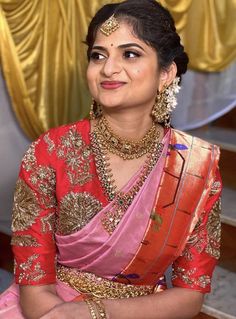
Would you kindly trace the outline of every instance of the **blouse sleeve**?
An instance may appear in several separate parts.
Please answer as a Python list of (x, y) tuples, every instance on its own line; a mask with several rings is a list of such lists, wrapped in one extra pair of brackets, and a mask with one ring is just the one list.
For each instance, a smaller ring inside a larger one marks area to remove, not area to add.
[(15, 265), (14, 270), (16, 283), (23, 285), (30, 285), (49, 284), (55, 282), (55, 262), (56, 252), (54, 238), (54, 224), (56, 207), (55, 186), (55, 170), (52, 163), (49, 149), (45, 141), (45, 136), (41, 136), (37, 141), (33, 142), (23, 158), (18, 179), (16, 186), (14, 198), (12, 225), (12, 243), (15, 260)]
[(181, 256), (177, 258), (173, 264), (172, 281), (173, 286), (188, 288), (196, 290), (205, 293), (210, 292), (211, 288), (211, 280), (213, 271), (220, 256), (220, 244), (221, 226), (220, 222), (221, 200), (222, 181), (218, 169), (217, 170), (214, 182), (211, 189), (205, 208), (200, 217), (189, 239)]

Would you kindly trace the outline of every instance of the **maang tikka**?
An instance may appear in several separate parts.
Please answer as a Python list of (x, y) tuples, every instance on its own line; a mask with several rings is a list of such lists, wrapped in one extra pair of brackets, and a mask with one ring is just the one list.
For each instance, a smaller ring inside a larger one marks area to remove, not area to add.
[(177, 104), (176, 94), (179, 92), (180, 88), (179, 84), (180, 78), (178, 77), (177, 76), (169, 86), (164, 86), (163, 90), (162, 91), (157, 93), (154, 105), (151, 114), (153, 118), (154, 122), (160, 123), (164, 123), (165, 127), (170, 127), (171, 114), (173, 110), (174, 110)]
[(115, 31), (120, 27), (120, 25), (118, 21), (115, 17), (114, 14), (109, 18), (101, 25), (100, 30), (104, 35), (108, 36)]

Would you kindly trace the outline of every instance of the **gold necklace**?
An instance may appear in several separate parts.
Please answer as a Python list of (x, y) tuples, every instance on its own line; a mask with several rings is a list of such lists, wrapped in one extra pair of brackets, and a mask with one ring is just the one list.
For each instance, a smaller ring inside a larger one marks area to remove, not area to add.
[(160, 136), (160, 132), (154, 122), (153, 122), (152, 126), (148, 131), (142, 138), (141, 140), (137, 141), (130, 140), (122, 138), (113, 132), (104, 116), (102, 116), (98, 121), (95, 127), (95, 132), (99, 138), (101, 144), (110, 152), (119, 156), (125, 160), (129, 160), (140, 157), (152, 151)]
[(125, 193), (121, 191), (116, 191), (116, 188), (111, 170), (109, 166), (109, 160), (106, 148), (102, 144), (100, 139), (96, 131), (94, 130), (91, 136), (91, 143), (93, 152), (95, 157), (95, 161), (98, 174), (100, 180), (104, 190), (109, 200), (113, 202), (112, 206), (114, 210), (106, 212), (101, 221), (103, 226), (106, 231), (110, 234), (115, 230), (126, 211), (141, 188), (155, 165), (159, 159), (161, 155), (163, 148), (163, 144), (156, 141), (153, 146), (152, 150), (147, 156), (147, 158), (142, 168), (138, 178), (135, 184)]

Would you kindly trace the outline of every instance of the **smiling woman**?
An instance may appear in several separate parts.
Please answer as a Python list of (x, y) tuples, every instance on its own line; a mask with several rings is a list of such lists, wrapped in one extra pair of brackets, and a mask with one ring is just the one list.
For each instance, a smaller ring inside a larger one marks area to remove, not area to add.
[[(176, 105), (176, 94), (179, 90), (180, 76), (186, 71), (188, 59), (175, 28), (173, 20), (168, 11), (154, 0), (129, 0), (116, 4), (109, 4), (100, 9), (90, 23), (86, 40), (88, 47), (88, 60), (87, 79), (89, 88), (94, 101), (91, 107), (90, 119), (50, 130), (32, 144), (23, 159), (15, 194), (12, 227), (13, 233), (12, 242), (15, 259), (15, 283), (0, 297), (0, 318), (39, 318), (46, 319), (59, 318), (164, 319), (191, 318), (200, 311), (204, 293), (209, 293), (212, 273), (219, 255), (220, 231), (219, 215), (220, 207), (221, 181), (218, 168), (219, 150), (213, 145), (170, 128), (171, 112)], [(165, 271), (172, 266), (172, 288), (166, 286)]]

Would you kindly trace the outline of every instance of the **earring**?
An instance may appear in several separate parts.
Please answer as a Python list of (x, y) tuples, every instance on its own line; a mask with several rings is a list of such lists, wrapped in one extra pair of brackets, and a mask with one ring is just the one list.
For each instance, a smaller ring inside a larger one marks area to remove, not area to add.
[(164, 86), (163, 90), (162, 91), (157, 93), (154, 105), (151, 114), (153, 118), (154, 122), (163, 123), (165, 127), (170, 127), (171, 118), (171, 114), (177, 104), (176, 94), (179, 92), (180, 88), (179, 84), (180, 78), (178, 77), (177, 76), (169, 86)]
[(101, 104), (98, 104), (93, 98), (92, 100), (92, 104), (91, 104), (89, 116), (92, 121), (93, 118), (93, 120), (98, 118), (102, 116), (102, 109), (100, 105)]

